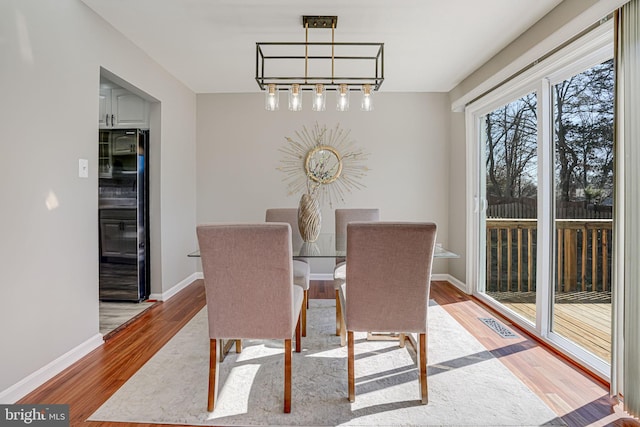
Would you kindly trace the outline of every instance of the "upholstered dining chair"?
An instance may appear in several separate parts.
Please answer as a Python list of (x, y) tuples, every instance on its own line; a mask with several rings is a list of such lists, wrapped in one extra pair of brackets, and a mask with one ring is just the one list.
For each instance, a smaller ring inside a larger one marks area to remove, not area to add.
[(432, 223), (401, 223), (379, 222), (375, 223), (350, 223), (348, 227), (347, 245), (346, 286), (340, 289), (344, 306), (348, 351), (348, 391), (349, 401), (354, 402), (355, 395), (354, 332), (400, 332), (400, 346), (404, 345), (405, 334), (413, 333), (418, 335), (416, 352), (418, 356), (419, 378), (422, 404), (428, 404), (427, 369), (427, 316), (433, 255), (436, 238), (436, 225)]
[[(303, 240), (299, 231), (298, 224), (298, 215), (297, 208), (271, 208), (266, 210), (265, 222), (285, 222), (290, 224), (291, 229), (292, 243), (293, 247), (301, 247)], [(308, 293), (310, 285), (310, 266), (308, 260), (302, 258), (293, 260), (294, 284), (300, 286), (304, 292), (304, 305), (302, 311), (302, 336), (306, 336), (306, 325), (307, 309), (309, 304), (308, 297)]]
[(258, 224), (220, 224), (198, 225), (197, 232), (204, 277), (210, 341), (210, 359), (208, 401), (208, 410), (213, 412), (217, 397), (218, 359), (218, 340), (259, 339), (284, 339), (284, 413), (291, 412), (291, 379), (292, 339), (295, 330), (296, 352), (301, 352), (301, 338), (300, 315), (303, 302), (303, 289), (293, 284), (291, 229), (288, 223), (262, 223)]
[[(336, 250), (343, 252), (346, 248), (347, 226), (349, 222), (358, 221), (380, 221), (380, 210), (377, 208), (344, 208), (340, 209), (335, 209), (335, 240)], [(344, 259), (336, 259), (336, 265), (334, 269), (334, 286), (336, 305), (336, 335), (340, 335), (340, 330), (342, 311), (340, 305), (339, 288), (344, 282), (346, 274), (346, 264)]]

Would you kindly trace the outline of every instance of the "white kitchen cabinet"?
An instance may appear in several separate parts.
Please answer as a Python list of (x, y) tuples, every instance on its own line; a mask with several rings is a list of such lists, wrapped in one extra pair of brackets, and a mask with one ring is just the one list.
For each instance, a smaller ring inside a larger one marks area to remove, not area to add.
[(115, 129), (132, 128), (149, 129), (149, 106), (147, 101), (132, 93), (124, 89), (117, 88), (111, 89), (101, 89), (99, 97), (99, 127), (102, 129)]

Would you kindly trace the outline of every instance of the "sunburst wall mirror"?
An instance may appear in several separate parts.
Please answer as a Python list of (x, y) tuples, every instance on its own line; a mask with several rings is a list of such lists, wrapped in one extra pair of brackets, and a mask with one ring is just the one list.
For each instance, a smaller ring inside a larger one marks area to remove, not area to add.
[(342, 172), (343, 162), (339, 152), (333, 147), (325, 145), (320, 145), (310, 150), (305, 157), (304, 168), (309, 179), (319, 184), (330, 184), (339, 178)]
[(339, 124), (330, 129), (316, 123), (310, 130), (303, 126), (302, 131), (295, 131), (295, 138), (285, 136), (286, 144), (280, 150), (284, 156), (278, 169), (284, 173), (289, 195), (302, 194), (298, 211), (298, 225), (305, 241), (314, 241), (319, 233), (321, 221), (320, 206), (326, 202), (332, 207), (335, 202), (344, 203), (346, 194), (365, 187), (362, 180), (369, 170), (365, 163), (369, 154), (355, 145), (355, 141), (350, 136), (350, 131), (341, 129)]

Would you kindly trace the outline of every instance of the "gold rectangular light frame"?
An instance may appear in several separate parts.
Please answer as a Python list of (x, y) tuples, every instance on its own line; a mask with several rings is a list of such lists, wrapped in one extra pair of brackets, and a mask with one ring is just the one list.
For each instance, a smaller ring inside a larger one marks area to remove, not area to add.
[[(337, 25), (337, 16), (303, 16), (302, 22), (306, 32), (305, 42), (256, 42), (256, 81), (262, 91), (270, 84), (275, 84), (280, 91), (287, 88), (294, 84), (298, 84), (302, 90), (312, 90), (316, 84), (323, 84), (327, 90), (337, 90), (341, 84), (345, 84), (351, 90), (360, 90), (363, 85), (370, 85), (374, 91), (378, 91), (384, 80), (384, 43), (350, 42), (334, 42), (334, 32)], [(325, 42), (308, 42), (308, 32), (309, 28), (330, 28), (332, 33), (331, 41)], [(343, 65), (351, 61), (357, 62), (358, 69), (366, 69), (365, 75), (333, 75), (337, 65)], [(316, 68), (331, 69), (327, 75), (309, 75), (309, 63), (322, 64)], [(291, 74), (283, 75), (272, 74), (285, 64), (294, 68)], [(314, 54), (323, 46), (331, 48), (331, 54)], [(336, 54), (336, 50), (349, 53), (341, 54)]]

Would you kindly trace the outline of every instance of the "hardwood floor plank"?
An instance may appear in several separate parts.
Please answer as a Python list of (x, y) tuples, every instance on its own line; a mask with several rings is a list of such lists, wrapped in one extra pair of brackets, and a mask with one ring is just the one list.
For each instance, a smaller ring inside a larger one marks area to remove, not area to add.
[[(490, 309), (446, 282), (432, 282), (431, 297), (472, 334), (550, 407), (570, 426), (640, 426), (638, 421), (625, 416), (602, 384), (522, 332)], [(70, 405), (70, 424), (74, 426), (95, 427), (122, 427), (125, 423), (85, 421), (198, 312), (205, 306), (204, 283), (199, 279), (169, 300), (155, 305), (97, 349), (22, 399), (17, 403), (65, 403)], [(479, 317), (494, 316), (520, 336), (515, 339), (504, 339), (480, 321)], [(311, 298), (334, 299), (333, 281), (312, 281), (309, 294)], [(158, 427), (158, 424), (129, 424), (138, 427)], [(206, 405), (206, 390), (202, 391), (203, 406)]]
[(317, 299), (335, 299), (335, 291), (333, 283), (333, 280), (313, 280), (310, 284), (310, 298)]

